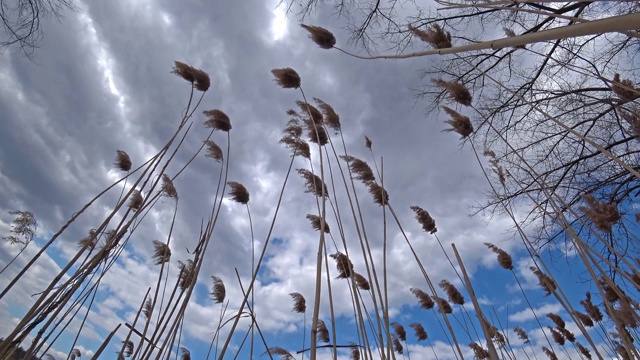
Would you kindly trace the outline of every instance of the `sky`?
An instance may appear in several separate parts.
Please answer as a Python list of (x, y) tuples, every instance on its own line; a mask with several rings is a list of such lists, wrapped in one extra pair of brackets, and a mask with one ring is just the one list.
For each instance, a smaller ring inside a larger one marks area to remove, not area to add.
[[(531, 264), (507, 216), (469, 216), (484, 199), (489, 188), (471, 148), (447, 129), (445, 113), (423, 111), (429, 104), (416, 98), (413, 90), (420, 85), (420, 68), (443, 59), (435, 58), (394, 61), (365, 61), (317, 48), (309, 39), (294, 11), (287, 16), (277, 1), (77, 1), (77, 10), (64, 12), (62, 19), (43, 21), (44, 38), (30, 59), (15, 50), (0, 54), (0, 201), (0, 235), (10, 232), (10, 210), (30, 210), (39, 223), (36, 239), (0, 278), (0, 289), (76, 211), (122, 175), (113, 166), (116, 150), (126, 150), (136, 168), (162, 147), (177, 125), (189, 98), (190, 84), (171, 73), (175, 59), (207, 71), (212, 83), (194, 117), (194, 127), (167, 173), (174, 173), (194, 155), (210, 131), (203, 126), (203, 110), (220, 109), (230, 116), (232, 127), (229, 180), (241, 182), (251, 194), (250, 207), (256, 249), (264, 244), (290, 159), (288, 151), (278, 142), (289, 118), (286, 112), (302, 99), (299, 91), (277, 87), (270, 69), (292, 67), (301, 77), (304, 94), (324, 100), (339, 113), (348, 154), (383, 167), (385, 187), (404, 230), (433, 280), (446, 279), (463, 289), (434, 236), (423, 232), (409, 207), (415, 204), (427, 209), (437, 222), (438, 236), (449, 255), (455, 242), (484, 307), (504, 321), (503, 327), (534, 329), (534, 320), (511, 275), (498, 266), (494, 254), (482, 244), (490, 241), (513, 255), (517, 273), (539, 316), (564, 310), (550, 297), (544, 297), (528, 268)], [(291, 291), (303, 294), (312, 309), (318, 233), (312, 230), (305, 215), (317, 211), (313, 195), (304, 192), (304, 181), (294, 172), (288, 181), (265, 261), (255, 288), (255, 313), (270, 346), (281, 346), (293, 353), (302, 348), (303, 317), (291, 311)], [(111, 270), (104, 276), (77, 347), (88, 359), (117, 324), (132, 322), (148, 287), (156, 283), (158, 268), (152, 264), (153, 240), (166, 241), (176, 203), (166, 197), (150, 211)], [(250, 229), (245, 207), (226, 198), (183, 325), (184, 344), (196, 359), (204, 359), (222, 306), (209, 299), (212, 275), (222, 278), (226, 285), (229, 310), (237, 309), (242, 295), (234, 273), (237, 268), (245, 288), (250, 279)], [(123, 189), (120, 185), (100, 198), (71, 225), (0, 304), (0, 336), (7, 334), (51, 280), (78, 251), (77, 243), (110, 212)], [(434, 349), (440, 359), (454, 358), (432, 313), (419, 309), (410, 287), (427, 288), (400, 230), (387, 213), (386, 234), (389, 243), (388, 276), (391, 320), (407, 326), (414, 321), (425, 322), (431, 343), (418, 343), (409, 335), (409, 354), (416, 359), (432, 359)], [(176, 277), (178, 262), (187, 260), (197, 241), (202, 219), (207, 216), (213, 198), (220, 165), (200, 154), (174, 183), (180, 197), (173, 234), (170, 276)], [(355, 341), (348, 288), (330, 263), (339, 344)], [(384, 225), (381, 208), (375, 204), (360, 183), (357, 188), (375, 256), (381, 262)], [(561, 260), (552, 268), (576, 298), (593, 289), (587, 284), (574, 281), (582, 275), (577, 260), (556, 254), (549, 255)], [(320, 8), (304, 21), (333, 30), (340, 46), (347, 47), (348, 34), (330, 8)], [(67, 357), (80, 315), (48, 352), (58, 359)], [(127, 331), (121, 327), (101, 358), (112, 359)], [(4, 267), (21, 248), (0, 243), (0, 266)], [(350, 244), (357, 245), (352, 220), (345, 220), (345, 235)], [(248, 323), (241, 321), (241, 329), (233, 339), (231, 351), (236, 352)], [(516, 352), (530, 351), (509, 329), (508, 333)], [(330, 323), (328, 297), (322, 296), (320, 317)], [(465, 310), (455, 308), (457, 319), (475, 315), (469, 302)], [(529, 333), (536, 345), (545, 345), (539, 329)], [(225, 136), (217, 131), (211, 139), (226, 146)], [(296, 158), (294, 168), (309, 168), (308, 162)], [(365, 135), (373, 141), (373, 155), (365, 147)], [(558, 355), (568, 357), (575, 349), (557, 350)], [(356, 269), (363, 269), (363, 259), (352, 259)], [(264, 350), (263, 344), (256, 343), (256, 359)], [(327, 220), (337, 236), (333, 214)], [(248, 358), (245, 345), (239, 357)], [(329, 359), (329, 352), (321, 352), (321, 359)], [(349, 209), (341, 196), (343, 212)], [(329, 242), (329, 254), (337, 251)], [(470, 342), (464, 334), (461, 345)]]

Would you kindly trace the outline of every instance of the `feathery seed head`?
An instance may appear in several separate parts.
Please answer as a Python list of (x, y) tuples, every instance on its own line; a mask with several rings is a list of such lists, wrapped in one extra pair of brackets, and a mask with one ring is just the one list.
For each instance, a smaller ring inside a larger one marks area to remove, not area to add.
[(452, 284), (448, 281), (443, 279), (439, 284), (440, 287), (446, 292), (450, 302), (455, 303), (453, 304), (463, 305), (465, 301), (464, 298), (457, 288)]
[(168, 245), (164, 243), (157, 240), (153, 240), (154, 251), (153, 258), (152, 256), (154, 265), (160, 265), (169, 261), (171, 256), (171, 251)]
[(432, 24), (431, 27), (426, 30), (421, 30), (410, 25), (408, 27), (411, 32), (421, 40), (428, 43), (432, 46), (437, 49), (442, 49), (449, 48), (452, 46), (450, 33), (444, 30), (437, 24)]
[(426, 309), (432, 309), (435, 305), (435, 304), (431, 297), (420, 289), (416, 288), (410, 288), (410, 290), (418, 300), (421, 308)]
[(321, 231), (323, 221), (324, 223), (324, 232), (326, 233), (330, 233), (330, 229), (328, 224), (322, 220), (323, 219), (319, 216), (311, 214), (307, 214), (306, 217), (311, 223), (312, 228), (317, 231)]
[(149, 320), (150, 319), (153, 312), (153, 307), (152, 300), (149, 296), (146, 300), (142, 311), (145, 318)]
[(468, 345), (473, 351), (474, 353), (474, 359), (482, 360), (486, 359), (490, 359), (490, 354), (487, 350), (483, 348), (478, 344), (474, 342), (473, 342)]
[(231, 198), (231, 200), (237, 202), (241, 204), (248, 204), (250, 197), (249, 193), (245, 187), (241, 184), (230, 180), (227, 184), (230, 186), (230, 190), (229, 194)]
[(576, 343), (576, 345), (581, 354), (587, 359), (590, 360), (592, 359), (592, 357), (589, 350), (579, 343)]
[(220, 303), (224, 302), (226, 295), (226, 289), (222, 279), (216, 276), (212, 276), (213, 283), (212, 290), (210, 294), (215, 303)]
[(138, 190), (134, 190), (131, 194), (130, 196), (128, 205), (131, 209), (135, 210), (139, 210), (142, 205), (143, 201), (143, 198), (141, 194)]
[(332, 107), (323, 101), (315, 97), (314, 100), (320, 109), (322, 113), (326, 125), (336, 131), (339, 131), (341, 128), (340, 118), (339, 116)]
[(507, 270), (513, 270), (513, 261), (511, 256), (505, 251), (490, 243), (484, 243), (487, 247), (491, 249), (494, 253), (498, 255), (498, 262), (500, 266)]
[(166, 196), (171, 198), (178, 199), (178, 196), (177, 191), (171, 179), (168, 175), (164, 174), (162, 176), (162, 182), (161, 191), (162, 195)]
[(390, 325), (394, 330), (396, 336), (402, 341), (406, 341), (406, 332), (403, 326), (400, 324), (396, 322), (391, 322)]
[(293, 69), (289, 67), (285, 68), (271, 70), (271, 73), (274, 75), (276, 83), (283, 88), (291, 88), (296, 89), (301, 86), (301, 79), (297, 72)]
[(126, 152), (121, 150), (117, 150), (116, 153), (116, 158), (114, 164), (114, 166), (118, 169), (122, 171), (128, 172), (130, 170), (132, 166), (132, 162), (129, 156)]
[(374, 181), (375, 177), (372, 170), (368, 164), (364, 161), (352, 156), (346, 155), (340, 155), (339, 157), (343, 160), (348, 163), (351, 172), (355, 175), (354, 179), (362, 181), (366, 183), (368, 181)]
[(354, 272), (353, 271), (353, 276), (357, 287), (362, 290), (367, 291), (371, 290), (370, 289), (370, 284), (368, 280), (362, 275), (358, 273)]
[(321, 27), (309, 25), (301, 24), (301, 27), (308, 31), (311, 39), (320, 47), (324, 49), (330, 49), (334, 47), (336, 42), (335, 36), (329, 31)]
[(453, 118), (445, 122), (453, 127), (442, 131), (449, 132), (455, 132), (461, 135), (461, 139), (467, 138), (469, 136), (473, 133), (474, 129), (469, 117), (461, 115), (461, 114), (443, 105), (444, 110)]
[(347, 256), (340, 252), (334, 254), (330, 254), (330, 257), (336, 261), (336, 267), (339, 274), (338, 279), (342, 279), (349, 278), (353, 272), (353, 264)]
[(365, 147), (370, 150), (372, 149), (372, 142), (369, 137), (365, 136), (364, 135), (365, 139)]
[(211, 110), (207, 110), (202, 113), (208, 118), (204, 123), (205, 127), (226, 132), (232, 129), (231, 122), (230, 124), (230, 119), (227, 114), (222, 111), (218, 109)]
[(438, 305), (440, 311), (445, 314), (449, 314), (453, 312), (453, 310), (451, 306), (447, 300), (443, 298), (441, 298), (437, 296), (432, 296), (432, 298)]
[(591, 318), (587, 315), (577, 311), (574, 311), (573, 314), (574, 314), (576, 318), (578, 318), (581, 323), (586, 327), (592, 327), (595, 325), (594, 324)]
[(559, 315), (552, 313), (548, 313), (546, 316), (551, 319), (558, 328), (565, 328), (565, 324), (566, 325), (564, 321)]
[(299, 100), (295, 103), (300, 107), (302, 115), (303, 113), (306, 119), (312, 120), (314, 124), (319, 125), (323, 123), (323, 115), (317, 108), (310, 104), (306, 102), (300, 101)]
[(558, 360), (558, 358), (554, 351), (547, 348), (548, 347), (543, 346), (542, 349), (545, 354), (551, 360)]
[(292, 310), (293, 311), (297, 313), (305, 313), (306, 311), (306, 300), (303, 296), (303, 295), (297, 292), (294, 292), (289, 294), (293, 299), (294, 300), (294, 304)]
[(599, 308), (592, 303), (591, 299), (591, 295), (588, 291), (586, 294), (586, 298), (585, 300), (581, 300), (580, 303), (582, 305), (589, 316), (593, 321), (594, 322), (599, 322), (603, 320), (603, 316)]
[(283, 144), (292, 151), (292, 156), (297, 156), (299, 155), (305, 158), (310, 159), (310, 149), (308, 143), (298, 137), (291, 136), (286, 134), (279, 142)]
[(323, 320), (318, 319), (317, 328), (317, 339), (322, 342), (327, 343), (330, 341), (328, 328)]
[(365, 183), (367, 185), (369, 193), (372, 195), (375, 203), (381, 206), (383, 205), (387, 205), (389, 200), (389, 196), (387, 192), (384, 188), (373, 181), (369, 181)]
[(423, 209), (418, 206), (411, 206), (410, 208), (415, 212), (417, 221), (421, 224), (424, 231), (434, 235), (437, 231), (437, 230), (435, 221), (426, 210)]
[(175, 63), (172, 73), (173, 73), (181, 77), (185, 80), (192, 83), (193, 86), (198, 90), (203, 92), (207, 91), (210, 86), (210, 79), (208, 74), (202, 70), (193, 67), (184, 63), (175, 60), (174, 65)]
[(398, 338), (397, 336), (393, 336), (392, 339), (392, 343), (393, 347), (396, 352), (397, 353), (401, 355), (403, 354), (403, 347), (401, 342)]
[(530, 339), (529, 339), (527, 334), (524, 329), (518, 326), (517, 326), (513, 329), (519, 339), (523, 340), (525, 344), (529, 344), (530, 343)]
[(472, 96), (467, 88), (463, 84), (456, 82), (451, 82), (441, 79), (433, 79), (433, 81), (436, 85), (441, 87), (445, 89), (448, 93), (449, 98), (465, 106), (470, 106), (472, 102)]
[(545, 296), (548, 296), (557, 289), (557, 286), (554, 280), (542, 272), (541, 270), (537, 268), (532, 266), (530, 269), (538, 278), (539, 282), (539, 284), (543, 289), (546, 292)]
[(315, 125), (311, 120), (305, 120), (305, 124), (307, 128), (307, 133), (309, 140), (313, 143), (320, 144), (318, 145), (323, 146), (327, 144), (329, 140), (329, 137), (324, 127), (319, 125)]
[(549, 327), (547, 327), (551, 334), (554, 340), (558, 345), (563, 346), (565, 343), (565, 339), (561, 333), (553, 328)]
[(615, 204), (609, 204), (601, 203), (589, 194), (582, 194), (581, 198), (586, 202), (588, 206), (580, 206), (579, 208), (585, 215), (588, 218), (592, 221), (597, 228), (604, 232), (611, 233), (612, 226), (619, 221), (622, 217), (618, 211)]
[(272, 348), (267, 348), (269, 349), (262, 354), (263, 355), (270, 354), (275, 355), (279, 355), (281, 358), (281, 360), (295, 360), (295, 359), (288, 351), (281, 347), (270, 347)]
[(635, 89), (632, 81), (627, 79), (621, 81), (620, 74), (616, 73), (612, 82), (612, 91), (623, 101), (632, 101), (640, 97), (640, 89)]
[(197, 276), (195, 269), (195, 262), (192, 260), (187, 260), (186, 264), (180, 261), (178, 262), (178, 266), (180, 270), (179, 281), (179, 285), (180, 289), (184, 291), (188, 289), (188, 288), (195, 283)]
[(183, 347), (181, 347), (181, 360), (191, 360), (190, 352), (187, 348)]
[(320, 196), (328, 197), (328, 190), (326, 186), (321, 179), (310, 171), (305, 169), (297, 169), (297, 171), (305, 180), (305, 186), (306, 188), (305, 192), (314, 194), (317, 196), (322, 197)]
[(423, 341), (428, 339), (428, 335), (426, 331), (422, 325), (419, 323), (415, 322), (410, 324), (410, 325), (414, 330), (414, 334), (418, 341)]
[[(122, 341), (124, 349), (124, 353), (123, 351), (125, 357), (130, 357), (133, 353), (134, 349), (134, 345), (133, 341), (129, 340), (125, 340), (127, 341)], [(76, 349), (73, 349), (77, 351), (77, 356), (80, 356), (80, 351)]]
[(205, 140), (204, 142), (206, 146), (206, 152), (205, 156), (208, 157), (213, 158), (215, 161), (220, 162), (223, 160), (223, 154), (222, 150), (214, 141), (210, 140)]
[(360, 350), (358, 345), (352, 342), (350, 344), (350, 359), (353, 360), (360, 360), (361, 358)]

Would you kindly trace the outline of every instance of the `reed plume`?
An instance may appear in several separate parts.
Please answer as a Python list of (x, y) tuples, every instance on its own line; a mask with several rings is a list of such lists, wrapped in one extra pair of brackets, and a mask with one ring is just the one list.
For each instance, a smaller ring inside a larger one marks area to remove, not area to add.
[(191, 356), (190, 352), (187, 348), (183, 347), (181, 347), (181, 360), (191, 360)]
[(78, 242), (78, 246), (81, 248), (87, 247), (92, 248), (94, 248), (97, 242), (96, 231), (95, 229), (91, 229), (89, 232), (88, 236), (83, 238)]
[(563, 319), (558, 315), (553, 313), (548, 313), (546, 316), (551, 319), (558, 328), (562, 328), (564, 329), (566, 324), (565, 323)]
[(305, 193), (312, 193), (320, 197), (324, 196), (328, 198), (328, 190), (326, 186), (322, 180), (317, 176), (310, 171), (305, 169), (297, 169), (297, 172), (304, 178), (305, 182)]
[(316, 143), (322, 146), (326, 145), (329, 141), (329, 137), (324, 127), (316, 125), (310, 120), (305, 120), (304, 122), (306, 126), (309, 139), (312, 143)]
[(195, 281), (197, 277), (197, 273), (195, 271), (196, 263), (192, 260), (187, 260), (186, 264), (180, 261), (178, 262), (178, 266), (180, 270), (179, 286), (181, 290), (185, 290), (189, 288)]
[(640, 141), (640, 108), (636, 107), (630, 112), (626, 111), (622, 109), (618, 109), (620, 116), (631, 126), (627, 130), (627, 132), (634, 136), (635, 136), (636, 140)]
[(215, 303), (220, 303), (224, 302), (226, 295), (226, 289), (222, 279), (216, 276), (211, 276), (213, 282), (212, 289), (210, 294)]
[(451, 314), (453, 311), (452, 307), (446, 299), (433, 295), (432, 298), (438, 305), (440, 311), (446, 314)]
[(572, 343), (574, 343), (576, 340), (575, 335), (571, 332), (568, 330), (564, 328), (557, 328), (557, 329), (563, 336), (566, 340)]
[(368, 280), (362, 275), (354, 271), (353, 275), (356, 285), (359, 289), (366, 291), (370, 290), (370, 284)]
[(131, 194), (129, 200), (128, 206), (132, 209), (135, 210), (139, 210), (142, 205), (143, 201), (143, 198), (139, 190), (134, 190)]
[(277, 355), (281, 356), (281, 360), (295, 360), (295, 359), (288, 351), (281, 347), (272, 347), (267, 349), (269, 351), (265, 351), (262, 355), (270, 354)]
[(351, 171), (354, 175), (354, 179), (362, 181), (366, 183), (368, 181), (374, 181), (375, 177), (372, 170), (368, 164), (364, 161), (355, 157), (347, 155), (338, 156), (348, 164)]
[(353, 264), (347, 256), (340, 252), (338, 252), (329, 256), (336, 261), (336, 268), (339, 274), (338, 279), (342, 279), (349, 278), (353, 272)]
[(473, 351), (474, 353), (474, 359), (482, 360), (486, 359), (490, 359), (490, 354), (487, 350), (483, 348), (478, 344), (474, 342), (473, 342), (468, 345)]
[(574, 311), (573, 313), (576, 318), (578, 318), (581, 323), (586, 327), (593, 327), (594, 325), (593, 320), (587, 315), (577, 311)]
[(164, 174), (163, 173), (162, 178), (161, 193), (165, 196), (176, 199), (178, 198), (178, 194), (176, 189), (171, 179), (168, 175)]
[(563, 346), (565, 343), (565, 339), (561, 333), (553, 328), (549, 327), (547, 327), (551, 334), (553, 339), (558, 345)]
[(218, 109), (211, 110), (206, 110), (202, 112), (207, 118), (204, 123), (205, 127), (226, 132), (232, 129), (231, 122), (230, 124), (230, 119), (227, 114), (222, 111)]
[(627, 79), (621, 80), (620, 74), (616, 73), (613, 79), (611, 88), (614, 94), (615, 94), (623, 101), (632, 101), (640, 97), (640, 91), (637, 89), (635, 89), (632, 81)]
[(524, 344), (529, 344), (530, 342), (530, 340), (527, 334), (524, 329), (518, 326), (517, 326), (513, 329), (519, 339), (523, 340)]
[(589, 316), (593, 321), (594, 322), (598, 322), (602, 321), (603, 317), (603, 316), (599, 308), (592, 303), (591, 299), (591, 295), (588, 291), (586, 294), (586, 298), (585, 300), (581, 300), (580, 303), (582, 305)]
[(420, 289), (416, 288), (410, 288), (410, 290), (414, 295), (418, 299), (420, 307), (423, 309), (432, 309), (435, 305), (435, 304), (431, 297)]
[(398, 354), (402, 355), (404, 350), (401, 341), (395, 336), (393, 336), (392, 340), (392, 344), (394, 349)]
[(511, 256), (505, 251), (490, 243), (484, 243), (484, 245), (491, 249), (494, 253), (498, 255), (498, 262), (501, 267), (507, 270), (513, 270), (513, 261)]
[(464, 298), (462, 295), (455, 286), (448, 281), (443, 279), (439, 284), (440, 287), (446, 292), (450, 302), (451, 302), (458, 305), (463, 305), (465, 302)]
[(250, 197), (249, 193), (245, 187), (240, 183), (232, 181), (226, 182), (230, 187), (229, 195), (231, 198), (231, 200), (245, 205), (249, 202)]
[(306, 301), (303, 295), (297, 292), (294, 292), (289, 294), (292, 298), (294, 302), (294, 304), (292, 310), (293, 311), (297, 313), (305, 313), (306, 311)]
[(324, 49), (330, 49), (334, 47), (336, 43), (336, 39), (334, 35), (329, 31), (321, 27), (309, 25), (301, 24), (301, 27), (308, 31), (311, 39), (320, 47)]
[(592, 357), (589, 350), (579, 343), (577, 341), (576, 345), (579, 351), (586, 359), (591, 360), (592, 358)]
[(432, 24), (431, 27), (426, 30), (421, 30), (410, 25), (408, 27), (411, 32), (421, 40), (428, 43), (432, 46), (437, 49), (442, 49), (449, 48), (452, 46), (450, 33), (444, 30), (437, 24)]
[(558, 357), (556, 356), (555, 352), (551, 350), (544, 346), (543, 345), (542, 349), (545, 354), (551, 360), (558, 360)]
[[(134, 349), (134, 345), (133, 341), (129, 340), (122, 341), (123, 345), (124, 343), (124, 356), (129, 357), (133, 354)], [(78, 357), (79, 355), (79, 350), (78, 352)]]
[(367, 149), (372, 150), (372, 142), (370, 138), (366, 136), (364, 136), (365, 138), (365, 146)]
[(328, 224), (322, 220), (323, 219), (319, 216), (311, 214), (307, 214), (306, 217), (311, 223), (312, 228), (317, 231), (320, 231), (322, 227), (322, 223), (324, 222), (324, 232), (326, 233), (330, 233), (330, 229)]
[(296, 89), (301, 86), (301, 79), (297, 72), (293, 69), (289, 67), (285, 68), (273, 69), (271, 71), (275, 78), (276, 83), (283, 88), (291, 88)]
[(284, 136), (279, 142), (283, 144), (292, 151), (292, 156), (297, 156), (299, 155), (305, 158), (310, 159), (311, 154), (310, 153), (310, 149), (308, 143), (301, 139), (297, 137), (289, 136)]
[(117, 150), (116, 153), (116, 160), (115, 158), (114, 166), (118, 169), (122, 171), (127, 172), (131, 169), (132, 165), (132, 162), (129, 156), (125, 151), (121, 150)]
[(223, 160), (223, 152), (222, 150), (214, 141), (210, 140), (205, 140), (204, 142), (206, 146), (206, 152), (205, 156), (208, 157), (213, 158), (215, 161), (220, 162)]
[(350, 344), (350, 359), (353, 360), (360, 360), (361, 358), (360, 350), (358, 345), (352, 342)]
[(583, 194), (581, 196), (588, 206), (580, 206), (579, 208), (585, 215), (588, 218), (592, 221), (597, 228), (606, 233), (610, 233), (612, 226), (622, 218), (622, 217), (618, 211), (616, 205), (601, 203), (592, 196), (588, 194)]
[(160, 265), (169, 261), (171, 256), (171, 251), (168, 245), (164, 243), (157, 240), (153, 240), (154, 251), (153, 258), (152, 256), (154, 265)]
[(319, 319), (318, 318), (317, 329), (317, 339), (322, 342), (327, 343), (330, 341), (329, 332), (327, 327), (324, 321)]
[(324, 118), (322, 113), (317, 108), (310, 104), (306, 102), (298, 100), (296, 103), (299, 107), (302, 113), (305, 114), (305, 118), (314, 121), (311, 125), (312, 128), (314, 123), (316, 125), (322, 125)]
[(151, 298), (149, 296), (145, 302), (144, 306), (143, 307), (142, 312), (145, 317), (145, 318), (149, 320), (151, 316), (153, 310), (153, 306)]
[(394, 331), (396, 336), (402, 341), (406, 341), (406, 332), (404, 327), (400, 324), (396, 322), (391, 322), (390, 325), (392, 327)]
[(71, 351), (70, 355), (69, 360), (74, 360), (78, 357), (81, 357), (81, 351), (79, 349), (75, 348)]
[(318, 98), (314, 98), (314, 100), (320, 109), (322, 113), (324, 119), (324, 123), (329, 127), (336, 131), (340, 131), (341, 128), (340, 117), (330, 105)]
[(174, 67), (172, 73), (176, 74), (192, 84), (198, 91), (206, 92), (210, 86), (210, 79), (208, 74), (202, 70), (193, 67), (184, 63), (178, 61), (174, 61)]
[(369, 192), (373, 197), (374, 202), (380, 206), (388, 204), (389, 196), (387, 192), (384, 188), (373, 181), (366, 182)]
[[(296, 118), (295, 118), (288, 120), (287, 126), (283, 129), (283, 133), (287, 136), (296, 138), (300, 138), (302, 135), (304, 130), (303, 129), (300, 120)], [(294, 110), (288, 110), (290, 111), (297, 114)]]
[(443, 106), (443, 108), (448, 115), (451, 116), (451, 120), (444, 121), (452, 127), (442, 131), (446, 132), (455, 132), (461, 135), (461, 139), (467, 138), (469, 136), (473, 133), (474, 129), (469, 117), (465, 116), (446, 106)]
[(465, 106), (470, 106), (472, 102), (472, 96), (467, 88), (462, 84), (458, 82), (451, 82), (441, 79), (433, 79), (433, 81), (436, 85), (441, 87), (445, 89), (448, 93), (449, 98), (454, 101), (459, 103)]
[(431, 234), (435, 234), (437, 231), (435, 220), (433, 219), (427, 211), (418, 206), (411, 206), (410, 208), (415, 212), (415, 216), (416, 220), (420, 223), (422, 227), (425, 232), (429, 232)]
[(531, 266), (530, 269), (537, 277), (539, 281), (539, 284), (545, 292), (545, 296), (549, 296), (551, 293), (557, 289), (557, 285), (556, 285), (555, 281), (545, 274), (539, 269), (535, 267)]

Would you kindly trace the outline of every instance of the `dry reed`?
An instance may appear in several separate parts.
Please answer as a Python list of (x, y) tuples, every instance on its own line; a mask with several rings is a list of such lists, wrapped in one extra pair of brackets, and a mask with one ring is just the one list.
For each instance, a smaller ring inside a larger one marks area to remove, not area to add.
[(324, 49), (330, 49), (334, 47), (336, 42), (335, 36), (329, 31), (321, 27), (309, 25), (301, 24), (301, 27), (308, 31), (311, 39), (320, 47)]
[(226, 132), (230, 131), (232, 128), (230, 121), (230, 119), (228, 115), (222, 111), (218, 109), (214, 109), (210, 110), (206, 110), (202, 112), (207, 118), (204, 123), (205, 127)]
[(118, 169), (122, 171), (127, 172), (131, 169), (132, 163), (132, 162), (129, 156), (126, 152), (121, 150), (117, 150), (116, 153), (116, 159), (114, 163), (114, 166)]
[(211, 276), (213, 282), (212, 289), (210, 294), (215, 303), (220, 303), (224, 302), (226, 295), (226, 288), (221, 278), (220, 278), (216, 276)]
[(456, 102), (465, 106), (470, 106), (472, 102), (472, 96), (467, 88), (462, 84), (458, 82), (452, 82), (441, 79), (433, 79), (433, 82), (438, 86), (443, 88), (447, 91), (449, 98)]
[(289, 294), (292, 298), (294, 302), (294, 304), (291, 310), (297, 313), (305, 313), (306, 311), (306, 301), (303, 295), (297, 292), (294, 292)]
[(250, 197), (249, 193), (245, 186), (240, 183), (232, 181), (227, 182), (230, 188), (229, 195), (232, 201), (242, 204), (246, 205), (249, 201)]
[(443, 49), (452, 47), (451, 37), (450, 33), (444, 30), (437, 24), (432, 24), (431, 27), (426, 30), (421, 30), (410, 25), (408, 27), (411, 32), (421, 40), (428, 43), (432, 46), (437, 49)]
[(271, 71), (275, 78), (276, 83), (283, 88), (291, 88), (296, 89), (300, 87), (301, 83), (301, 79), (297, 72), (293, 69), (288, 67), (287, 68), (275, 69), (271, 70)]

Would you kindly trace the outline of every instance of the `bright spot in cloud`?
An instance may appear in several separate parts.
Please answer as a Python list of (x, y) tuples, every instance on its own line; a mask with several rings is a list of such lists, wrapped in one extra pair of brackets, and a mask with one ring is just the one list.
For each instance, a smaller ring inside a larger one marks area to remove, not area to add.
[(287, 33), (287, 26), (286, 11), (283, 7), (287, 4), (283, 2), (272, 11), (273, 17), (271, 23), (271, 32), (272, 40), (276, 41), (282, 39)]

